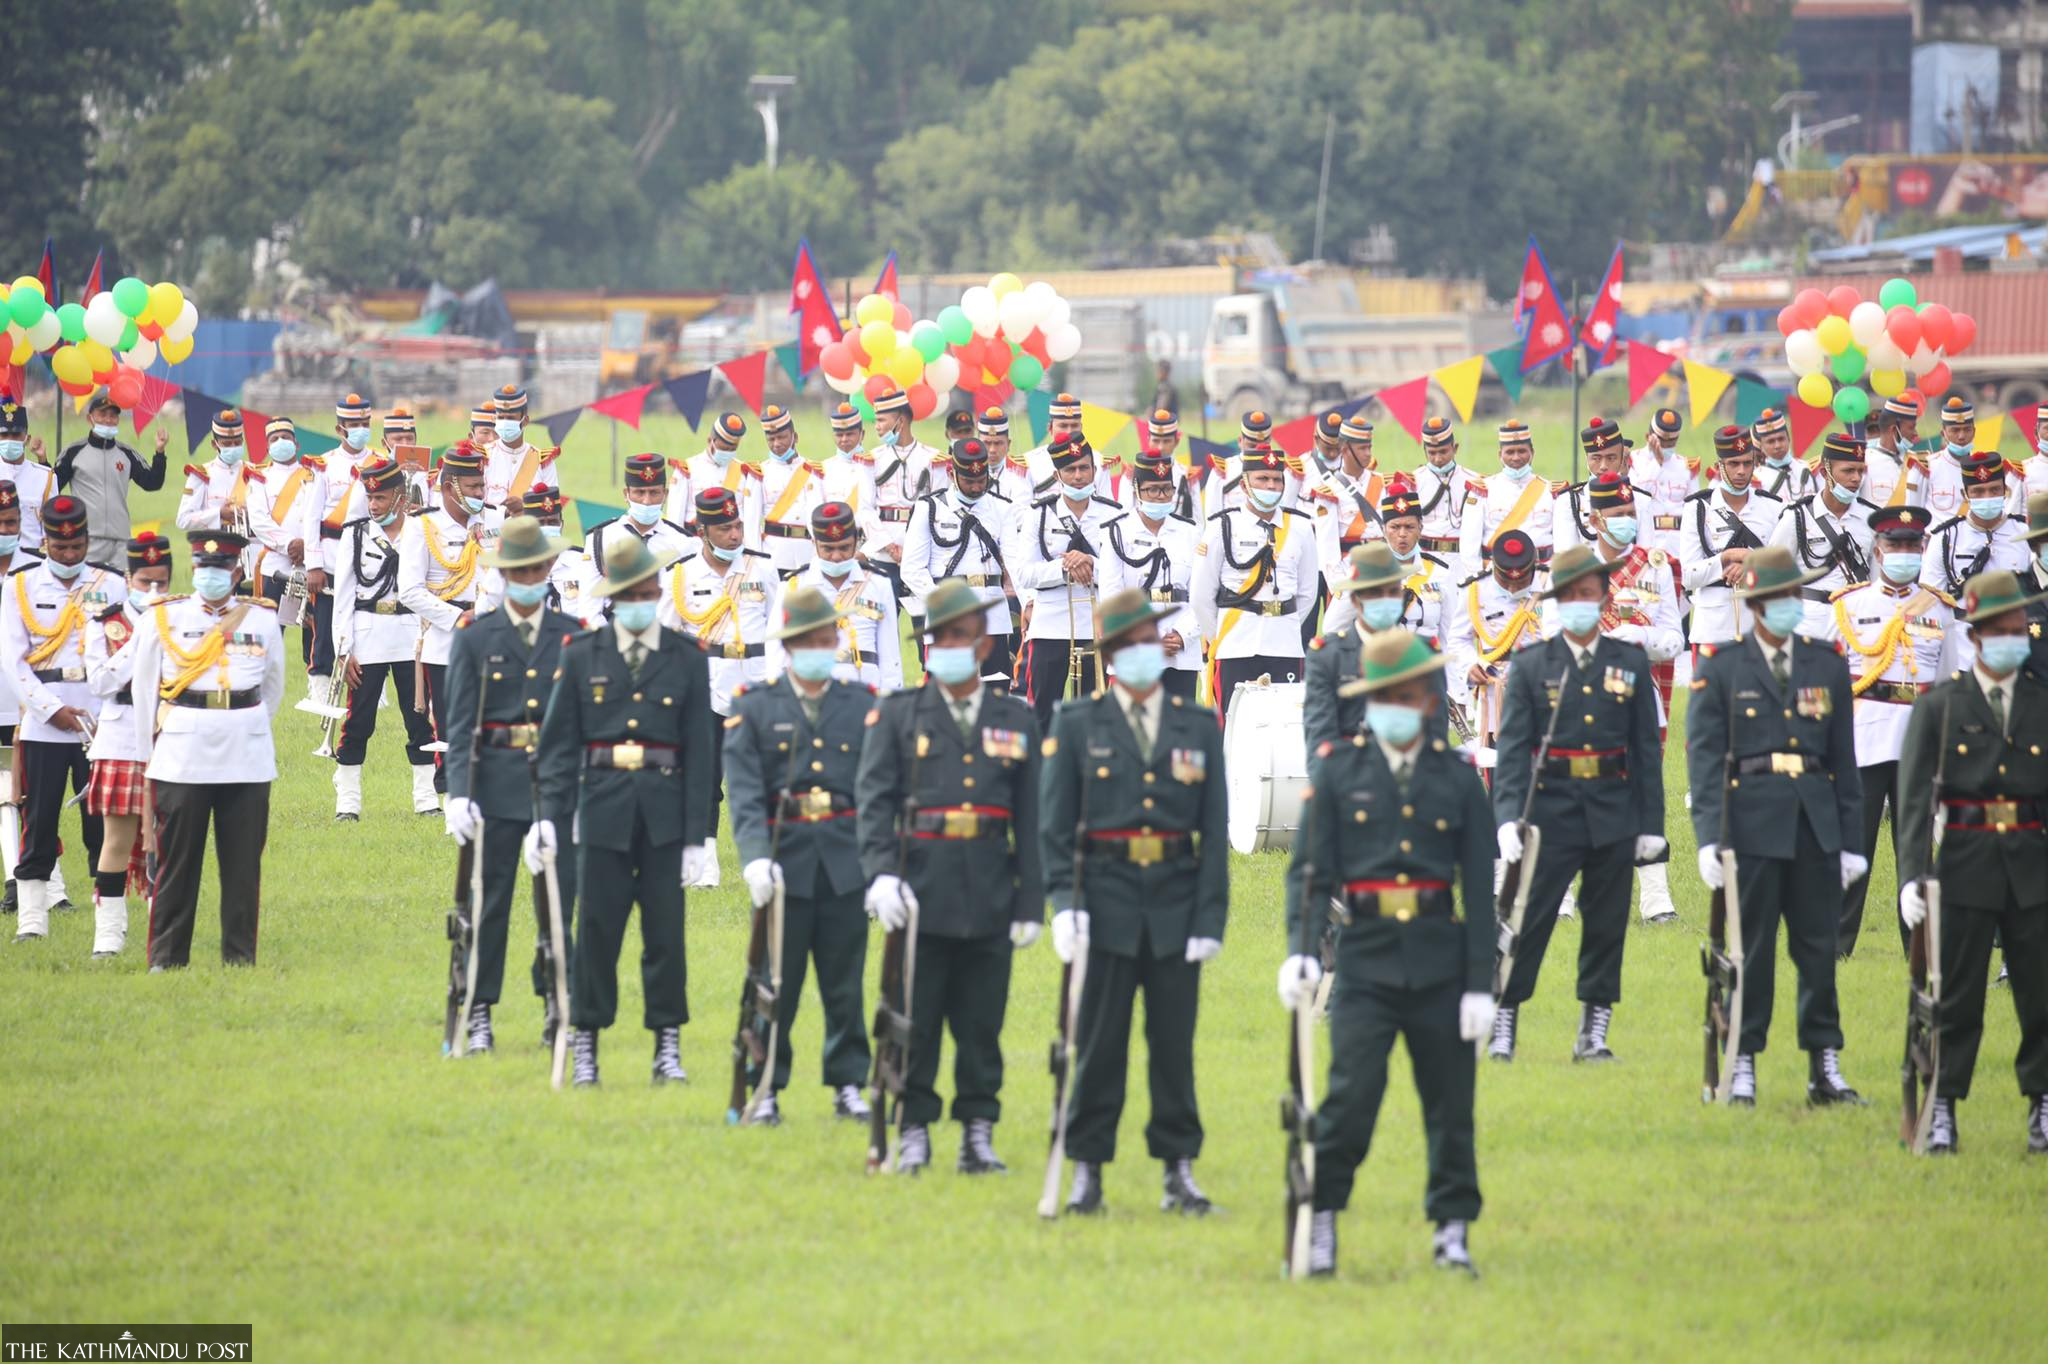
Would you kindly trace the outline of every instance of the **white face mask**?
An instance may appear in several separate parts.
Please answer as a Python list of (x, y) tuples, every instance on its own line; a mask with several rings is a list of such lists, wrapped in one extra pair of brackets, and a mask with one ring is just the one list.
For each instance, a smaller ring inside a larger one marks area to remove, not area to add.
[(1533, 462), (1516, 467), (1503, 466), (1503, 474), (1513, 483), (1519, 485), (1525, 483), (1533, 473)]

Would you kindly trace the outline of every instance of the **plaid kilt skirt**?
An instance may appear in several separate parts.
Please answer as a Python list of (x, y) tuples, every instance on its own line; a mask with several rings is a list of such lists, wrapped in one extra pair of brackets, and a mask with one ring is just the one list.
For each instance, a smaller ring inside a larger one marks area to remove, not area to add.
[(144, 812), (145, 764), (137, 760), (104, 759), (92, 761), (84, 803), (86, 813), (102, 816), (139, 816)]

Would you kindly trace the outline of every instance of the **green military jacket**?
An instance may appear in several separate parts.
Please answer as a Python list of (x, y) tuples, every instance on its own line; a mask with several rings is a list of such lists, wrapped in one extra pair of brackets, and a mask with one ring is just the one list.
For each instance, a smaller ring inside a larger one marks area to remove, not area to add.
[[(1157, 957), (1182, 955), (1189, 937), (1222, 940), (1228, 909), (1227, 787), (1220, 733), (1212, 712), (1167, 695), (1149, 762), (1142, 755), (1119, 702), (1106, 691), (1062, 704), (1044, 746), (1039, 817), (1047, 893), (1056, 912), (1076, 907), (1089, 912), (1091, 945), (1116, 956), (1135, 957), (1146, 942)], [(1087, 833), (1193, 834), (1193, 852), (1142, 865), (1125, 855), (1130, 839), (1085, 837)], [(1077, 886), (1075, 859), (1077, 847), (1088, 849)]]
[[(972, 735), (965, 738), (938, 684), (929, 682), (882, 699), (868, 727), (857, 783), (862, 867), (869, 879), (900, 872), (911, 885), (920, 903), (919, 932), (949, 938), (975, 938), (1006, 932), (1012, 922), (1042, 922), (1045, 892), (1040, 859), (1040, 743), (1032, 710), (1022, 701), (984, 686)], [(953, 818), (957, 832), (982, 829), (982, 818), (1006, 810), (1008, 820), (998, 836), (944, 837), (944, 829), (919, 831), (915, 820), (904, 838), (904, 816), (924, 812), (924, 824)]]
[(1405, 792), (1395, 779), (1377, 741), (1362, 734), (1332, 748), (1320, 761), (1307, 797), (1287, 879), (1286, 900), (1289, 954), (1315, 956), (1332, 898), (1364, 882), (1390, 882), (1396, 891), (1418, 882), (1441, 882), (1452, 888), (1459, 912), (1397, 918), (1397, 902), (1384, 901), (1380, 915), (1354, 918), (1339, 934), (1338, 977), (1419, 990), (1457, 979), (1468, 993), (1490, 990), (1495, 948), (1493, 897), (1494, 821), (1483, 783), (1471, 765), (1440, 741), (1423, 740)]
[[(1792, 859), (1797, 847), (1798, 819), (1803, 813), (1823, 851), (1833, 854), (1860, 839), (1862, 791), (1854, 744), (1851, 682), (1845, 661), (1829, 647), (1794, 636), (1788, 690), (1781, 693), (1754, 635), (1717, 648), (1701, 645), (1686, 719), (1692, 818), (1699, 846), (1722, 843), (1723, 780), (1730, 780), (1726, 805), (1729, 843), (1737, 854)], [(1810, 765), (1802, 773), (1740, 771), (1745, 759), (1765, 763), (1772, 754), (1801, 756)], [(1732, 746), (1735, 765), (1724, 764)]]
[[(1339, 685), (1360, 677), (1362, 645), (1370, 633), (1357, 623), (1342, 632), (1318, 635), (1310, 641), (1306, 660), (1303, 720), (1305, 746), (1312, 763), (1326, 744), (1340, 744), (1365, 731), (1366, 696), (1339, 696)], [(1448, 739), (1448, 696), (1443, 673), (1434, 673), (1432, 685), (1439, 699), (1435, 711), (1425, 722), (1425, 736), (1430, 739)]]
[[(770, 683), (736, 689), (724, 744), (726, 791), (735, 844), (743, 863), (771, 857), (781, 865), (788, 893), (804, 898), (846, 894), (864, 887), (855, 823), (856, 778), (868, 717), (875, 704), (875, 691), (864, 683), (829, 681), (819, 700), (819, 721), (812, 725), (787, 671)], [(777, 828), (776, 796), (787, 791), (786, 803), (806, 807), (793, 812), (785, 810)]]
[[(546, 704), (553, 690), (564, 640), (582, 629), (576, 621), (556, 610), (542, 610), (534, 650), (529, 654), (505, 608), (480, 614), (454, 634), (449, 670), (444, 762), (449, 797), (474, 799), (486, 820), (529, 821), (538, 817), (566, 820), (570, 809), (536, 812), (527, 751), (536, 746)], [(471, 744), (480, 724), (484, 729), (476, 772), (470, 768)]]
[(2012, 903), (2027, 909), (2048, 904), (2048, 831), (2043, 828), (2044, 806), (2048, 806), (2048, 683), (2021, 669), (2016, 675), (2006, 733), (2000, 735), (1974, 669), (1929, 689), (1914, 704), (1900, 758), (1897, 830), (1900, 880), (1919, 879), (1935, 869), (1932, 830), (1938, 768), (1940, 793), (1945, 805), (1938, 867), (1944, 903), (1997, 912)]
[(1532, 817), (1545, 834), (1568, 830), (1572, 845), (1598, 847), (1664, 833), (1662, 747), (1650, 661), (1641, 646), (1603, 636), (1596, 639), (1586, 668), (1581, 670), (1564, 635), (1513, 653), (1505, 688), (1493, 789), (1494, 818), (1498, 825), (1518, 820), (1530, 789), (1532, 762), (1550, 722), (1553, 702), (1559, 710), (1551, 752), (1568, 762), (1608, 764), (1613, 759), (1590, 759), (1587, 755), (1617, 750), (1626, 776), (1538, 776)]
[[(631, 851), (637, 828), (655, 845), (702, 843), (709, 835), (714, 766), (707, 662), (701, 649), (688, 638), (663, 627), (657, 649), (646, 658), (636, 679), (619, 650), (615, 626), (608, 625), (575, 636), (562, 648), (559, 678), (545, 711), (539, 757), (543, 810), (575, 812), (574, 840), (583, 845), (621, 852)], [(588, 765), (589, 744), (667, 745), (680, 751), (678, 764), (665, 770), (650, 756), (638, 770)]]

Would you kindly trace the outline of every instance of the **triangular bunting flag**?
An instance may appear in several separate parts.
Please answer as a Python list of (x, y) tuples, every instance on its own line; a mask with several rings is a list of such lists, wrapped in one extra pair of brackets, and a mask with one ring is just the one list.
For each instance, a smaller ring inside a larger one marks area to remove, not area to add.
[(1734, 419), (1735, 424), (1746, 429), (1753, 425), (1764, 408), (1775, 406), (1782, 407), (1788, 395), (1764, 384), (1747, 379), (1738, 378), (1736, 384), (1736, 411)]
[(1084, 401), (1081, 405), (1081, 421), (1083, 434), (1100, 459), (1107, 447), (1133, 420), (1132, 414), (1102, 407)]
[(1339, 404), (1333, 409), (1342, 418), (1347, 418), (1366, 408), (1375, 398), (1377, 394), (1369, 394), (1365, 396), (1351, 399)]
[(552, 445), (559, 447), (584, 410), (580, 406), (539, 418), (539, 423), (547, 432)]
[[(243, 406), (241, 410), (248, 451), (252, 461), (259, 463), (267, 460), (268, 440), (266, 429), (271, 419), (268, 415)], [(262, 458), (257, 460), (259, 454)]]
[(1308, 414), (1277, 426), (1272, 429), (1272, 441), (1289, 455), (1299, 458), (1307, 453), (1313, 446), (1317, 418), (1315, 414)]
[(574, 497), (573, 502), (577, 511), (580, 535), (586, 536), (599, 525), (617, 518), (623, 514), (623, 507)]
[(143, 393), (129, 413), (136, 434), (138, 438), (146, 431), (164, 405), (179, 394), (179, 386), (165, 379), (145, 373), (143, 380)]
[(1653, 345), (1636, 341), (1627, 341), (1625, 345), (1628, 373), (1629, 407), (1635, 406), (1671, 368), (1677, 359), (1673, 355), (1660, 351)]
[(1429, 377), (1425, 376), (1383, 390), (1376, 396), (1388, 414), (1398, 422), (1411, 438), (1420, 441), (1422, 424), (1427, 412)]
[(1431, 376), (1450, 399), (1461, 421), (1469, 421), (1474, 409), (1486, 362), (1485, 355), (1477, 355), (1433, 371)]
[(765, 372), (769, 352), (763, 351), (737, 359), (721, 363), (718, 367), (726, 376), (744, 402), (758, 416), (761, 410), (765, 381)]
[(663, 388), (678, 412), (689, 424), (693, 430), (697, 429), (708, 397), (710, 370), (700, 370), (666, 381)]
[(789, 378), (793, 389), (800, 389), (805, 372), (802, 361), (802, 342), (792, 341), (776, 347), (774, 353), (777, 360)]
[[(637, 431), (639, 427), (645, 401), (655, 387), (652, 382), (642, 386), (602, 398), (587, 405), (589, 411), (612, 418)], [(550, 431), (550, 439), (559, 442)]]
[(1831, 409), (1810, 406), (1794, 396), (1787, 403), (1793, 454), (1802, 457), (1811, 444), (1835, 419)]
[(1049, 439), (1050, 409), (1054, 394), (1040, 389), (1034, 389), (1027, 394), (1027, 407), (1035, 444), (1043, 445)]
[(1523, 377), (1520, 367), (1522, 348), (1519, 342), (1486, 353), (1485, 359), (1503, 386), (1511, 403), (1519, 403), (1523, 386)]
[(299, 448), (301, 455), (322, 456), (339, 447), (340, 441), (335, 436), (310, 430), (303, 426), (296, 426), (295, 431), (295, 440)]
[(2025, 405), (2011, 410), (2010, 415), (2022, 444), (2031, 451), (2038, 426), (2039, 413), (2042, 405), (2037, 403)]
[(1996, 451), (2001, 443), (2006, 419), (2005, 414), (1992, 414), (1978, 417), (1975, 423), (1974, 445), (1976, 449)]
[(1198, 480), (1205, 478), (1214, 470), (1222, 467), (1222, 462), (1236, 454), (1236, 447), (1230, 443), (1208, 441), (1200, 438), (1190, 436), (1187, 441), (1190, 458), (1190, 475)]
[(1682, 363), (1690, 404), (1690, 426), (1696, 428), (1710, 419), (1715, 407), (1734, 379), (1732, 373), (1687, 358)]
[(229, 405), (195, 390), (182, 388), (188, 451), (197, 452), (210, 437), (212, 423), (215, 417), (227, 409)]

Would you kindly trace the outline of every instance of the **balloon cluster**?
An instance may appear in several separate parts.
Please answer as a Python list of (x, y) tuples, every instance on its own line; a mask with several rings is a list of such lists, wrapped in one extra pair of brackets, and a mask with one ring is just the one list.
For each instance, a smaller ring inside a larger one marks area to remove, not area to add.
[(191, 354), (198, 317), (196, 306), (171, 281), (151, 285), (138, 278), (124, 277), (83, 304), (65, 303), (52, 309), (39, 280), (28, 275), (0, 287), (0, 314), (5, 314), (8, 345), (4, 348), (9, 364), (23, 364), (33, 353), (49, 353), (52, 371), (64, 392), (80, 397), (105, 384), (113, 400), (123, 408), (133, 407), (143, 394), (143, 371), (160, 356), (169, 364), (179, 364)]
[(1843, 422), (1863, 422), (1873, 405), (1870, 395), (1854, 385), (1864, 381), (1880, 399), (1906, 391), (1909, 381), (1927, 398), (1940, 397), (1952, 381), (1947, 359), (1965, 351), (1977, 337), (1974, 319), (1939, 303), (1920, 301), (1910, 280), (1894, 277), (1883, 285), (1876, 300), (1864, 300), (1855, 288), (1842, 284), (1824, 293), (1815, 287), (1803, 290), (1777, 315), (1788, 365), (1798, 377), (1797, 395), (1808, 406), (1831, 409)]
[(1022, 391), (1037, 387), (1049, 366), (1071, 359), (1081, 348), (1081, 334), (1071, 319), (1071, 306), (1048, 282), (1038, 280), (1026, 285), (1012, 272), (994, 274), (987, 285), (972, 286), (964, 291), (959, 304), (940, 310), (936, 328), (965, 381), (978, 390), (1007, 383)]
[(819, 363), (829, 387), (851, 397), (866, 417), (872, 418), (872, 399), (899, 388), (908, 394), (914, 420), (929, 417), (958, 380), (959, 370), (946, 351), (935, 324), (927, 320), (914, 321), (907, 307), (883, 294), (868, 294), (855, 305), (854, 323), (840, 339), (823, 347)]

